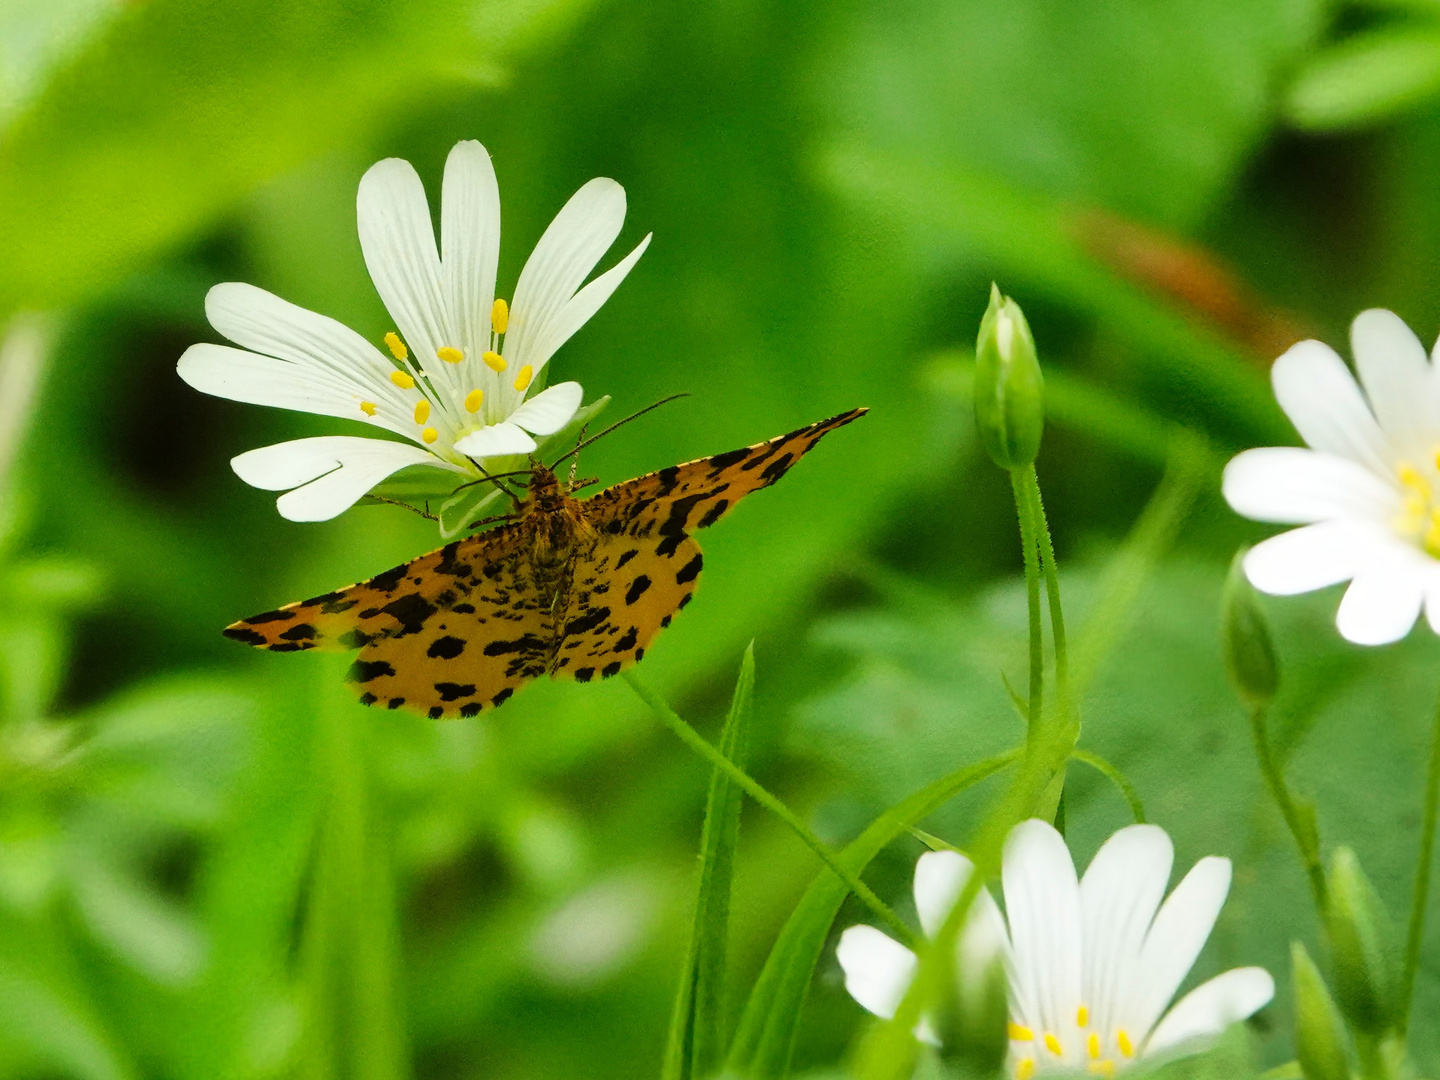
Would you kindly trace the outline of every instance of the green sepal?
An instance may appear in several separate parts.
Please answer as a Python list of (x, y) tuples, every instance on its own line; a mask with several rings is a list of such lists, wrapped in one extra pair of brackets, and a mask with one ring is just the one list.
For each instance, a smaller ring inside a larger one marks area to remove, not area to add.
[(499, 511), (498, 503), (504, 496), (504, 492), (494, 485), (487, 483), (476, 483), (457, 491), (441, 505), (438, 516), (441, 537), (447, 541), (453, 539), (477, 521)]
[(1326, 921), (1332, 954), (1335, 997), (1340, 1009), (1356, 1031), (1377, 1037), (1390, 1030), (1397, 1018), (1399, 965), (1388, 915), (1352, 850), (1341, 846), (1332, 855)]
[(1302, 943), (1296, 941), (1291, 944), (1297, 1055), (1304, 1080), (1349, 1080), (1350, 1070), (1346, 1036), (1343, 1021), (1322, 977)]
[(392, 475), (370, 490), (365, 499), (376, 497), (403, 502), (421, 509), (427, 501), (437, 503), (453, 494), (458, 486), (466, 481), (467, 477), (448, 469), (437, 468), (429, 465), (420, 464), (405, 467)]

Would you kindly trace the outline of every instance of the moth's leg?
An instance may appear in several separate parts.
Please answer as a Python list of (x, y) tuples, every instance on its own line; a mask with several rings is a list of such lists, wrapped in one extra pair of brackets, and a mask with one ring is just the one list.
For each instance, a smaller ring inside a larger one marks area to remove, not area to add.
[(518, 520), (521, 515), (516, 513), (491, 516), (477, 520), (468, 527), (472, 530), (477, 529), (485, 525), (500, 522), (506, 522)]
[(570, 493), (581, 490), (599, 483), (599, 478), (592, 477), (577, 482), (573, 480), (568, 484), (568, 489)]
[[(569, 472), (567, 487), (568, 491), (576, 491), (575, 480), (578, 468), (578, 451), (572, 459), (572, 463)], [(582, 425), (577, 441), (577, 449), (584, 441), (586, 433), (587, 425)]]

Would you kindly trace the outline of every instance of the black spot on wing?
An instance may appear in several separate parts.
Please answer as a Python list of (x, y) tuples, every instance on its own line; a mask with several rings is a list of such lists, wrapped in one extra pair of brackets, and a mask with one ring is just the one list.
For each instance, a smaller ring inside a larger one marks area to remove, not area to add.
[(427, 648), (427, 655), (432, 658), (453, 659), (463, 652), (466, 644), (464, 640), (452, 635), (448, 635), (437, 639)]
[(566, 624), (564, 632), (566, 637), (586, 633), (601, 625), (610, 615), (610, 609), (606, 607), (599, 607), (591, 610), (571, 620)]
[(407, 565), (401, 565), (388, 570), (369, 579), (365, 584), (369, 586), (385, 592), (390, 592), (394, 590), (405, 576), (407, 569)]
[(278, 652), (285, 652), (302, 651), (310, 649), (314, 647), (313, 643), (307, 642), (278, 642), (268, 646), (269, 651)]
[(636, 645), (638, 638), (638, 632), (637, 627), (631, 626), (626, 633), (615, 645), (613, 649), (614, 652), (625, 652), (631, 650)]
[(700, 519), (697, 523), (697, 528), (706, 528), (713, 524), (723, 515), (730, 505), (729, 500), (722, 498), (711, 506)]
[(367, 692), (360, 696), (359, 701), (362, 705), (369, 706), (375, 703), (378, 699), (374, 694)]
[(357, 628), (353, 628), (340, 635), (337, 640), (344, 648), (360, 648), (368, 644), (381, 635), (367, 633)]
[(386, 605), (381, 610), (402, 624), (402, 628), (396, 636), (402, 636), (419, 632), (427, 621), (438, 609), (417, 593), (404, 595)]
[(577, 668), (573, 676), (577, 682), (585, 683), (591, 681), (595, 672), (595, 668), (591, 667)]
[(294, 641), (313, 640), (316, 636), (316, 631), (313, 625), (307, 623), (297, 625), (281, 633), (279, 637), (288, 641)]
[(603, 668), (601, 673), (603, 678), (609, 678), (619, 673), (621, 666), (620, 661), (614, 661)]
[(472, 717), (479, 714), (484, 706), (479, 702), (471, 701), (460, 707), (460, 715), (463, 717)]
[(625, 566), (628, 562), (639, 554), (639, 549), (630, 549), (623, 553), (616, 562), (615, 569), (617, 570)]
[(256, 615), (243, 620), (248, 625), (260, 625), (277, 621), (287, 621), (296, 617), (296, 612), (292, 610), (286, 610), (282, 609)]
[(387, 708), (392, 710), (397, 709), (403, 705), (406, 699), (402, 697), (391, 697), (387, 703)]
[(492, 705), (497, 706), (501, 705), (513, 695), (515, 689), (507, 687), (498, 692), (491, 700)]
[(434, 688), (440, 695), (443, 701), (450, 702), (462, 697), (472, 696), (475, 691), (475, 684), (459, 684), (451, 682), (438, 682), (434, 684)]
[(641, 573), (632, 583), (624, 598), (627, 605), (633, 605), (650, 587), (652, 583), (648, 576)]
[(678, 585), (694, 581), (703, 567), (703, 554), (698, 553), (683, 567), (676, 574), (676, 581)]
[(374, 661), (356, 660), (352, 665), (347, 676), (347, 681), (359, 683), (367, 683), (378, 677), (395, 675), (395, 670), (388, 661)]
[(487, 643), (483, 650), (485, 656), (497, 656), (512, 652), (533, 651), (543, 649), (545, 644), (541, 638), (533, 634), (526, 634), (519, 638), (510, 640), (498, 640)]
[(745, 459), (751, 452), (751, 448), (746, 447), (719, 454), (712, 457), (707, 461), (710, 468), (712, 478), (716, 475)]
[(473, 605), (466, 603), (459, 603), (454, 605), (452, 609), (455, 613), (466, 614), (473, 614), (476, 610)]
[(427, 714), (430, 719), (438, 719), (442, 718), (444, 714), (444, 710), (442, 706), (436, 705), (429, 709)]
[(221, 634), (231, 639), (254, 646), (264, 645), (268, 641), (265, 636), (255, 631), (242, 627), (231, 626), (224, 629)]
[(795, 457), (789, 453), (785, 453), (767, 465), (760, 475), (767, 484), (774, 484), (785, 474), (793, 463)]

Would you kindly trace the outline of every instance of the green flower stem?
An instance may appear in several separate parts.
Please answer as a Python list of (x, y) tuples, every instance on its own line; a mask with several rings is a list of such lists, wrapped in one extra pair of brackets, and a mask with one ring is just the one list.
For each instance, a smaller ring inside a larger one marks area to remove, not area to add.
[(1399, 1006), (1399, 1031), (1407, 1030), (1411, 1000), (1422, 948), (1437, 823), (1437, 813), (1440, 809), (1440, 704), (1437, 704), (1427, 778), (1421, 840), (1409, 924)]
[(652, 689), (631, 668), (623, 676), (635, 692), (676, 735), (710, 764), (724, 773), (754, 800), (786, 824), (846, 885), (870, 910), (892, 930), (901, 941), (912, 948), (916, 946), (916, 935), (868, 886), (839, 862), (832, 851), (780, 800), (769, 792), (705, 739), (689, 724), (671, 709), (662, 697)]
[(1039, 548), (1033, 503), (1028, 491), (1028, 481), (1034, 472), (1027, 467), (1017, 467), (1009, 472), (1019, 520), (1026, 581), (1030, 647), (1029, 654), (1029, 673), (1028, 738), (1032, 744), (1037, 737), (1042, 721), (1044, 673), (1043, 640), (1040, 607), (1040, 587)]
[(1033, 463), (1027, 470), (1026, 483), (1032, 505), (1032, 513), (1038, 535), (1039, 551), (1046, 591), (1047, 603), (1051, 619), (1057, 685), (1061, 707), (1069, 707), (1069, 673), (1067, 641), (1060, 595), (1058, 571), (1053, 545), (1036, 472)]
[(1318, 913), (1323, 916), (1326, 905), (1327, 888), (1323, 863), (1312, 821), (1302, 810), (1289, 789), (1270, 744), (1265, 709), (1261, 707), (1252, 710), (1250, 716), (1254, 745), (1264, 779), (1297, 845), (1306, 869)]

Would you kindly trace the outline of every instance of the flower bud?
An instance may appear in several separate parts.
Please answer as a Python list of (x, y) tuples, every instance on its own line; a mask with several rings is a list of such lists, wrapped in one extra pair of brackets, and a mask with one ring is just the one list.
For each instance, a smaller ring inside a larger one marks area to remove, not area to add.
[(1297, 1056), (1305, 1080), (1349, 1080), (1350, 1072), (1344, 1025), (1320, 973), (1301, 942), (1292, 942), (1292, 964), (1295, 1004)]
[(990, 304), (982, 320), (977, 338), (974, 395), (976, 423), (983, 446), (998, 466), (1007, 469), (1032, 464), (1038, 452), (1044, 424), (1043, 381), (1032, 334), (1018, 304), (1002, 295), (993, 283)]
[(1222, 593), (1221, 614), (1222, 649), (1228, 675), (1238, 695), (1247, 706), (1253, 709), (1267, 705), (1274, 698), (1279, 682), (1278, 663), (1266, 616), (1257, 595), (1245, 575), (1242, 566), (1245, 553), (1243, 548), (1234, 558)]
[(1372, 1036), (1382, 1035), (1397, 1018), (1398, 964), (1387, 914), (1352, 850), (1344, 847), (1335, 850), (1331, 863), (1326, 919), (1332, 954), (1335, 995), (1341, 1011), (1356, 1030)]

